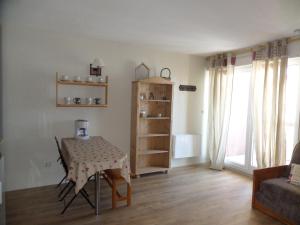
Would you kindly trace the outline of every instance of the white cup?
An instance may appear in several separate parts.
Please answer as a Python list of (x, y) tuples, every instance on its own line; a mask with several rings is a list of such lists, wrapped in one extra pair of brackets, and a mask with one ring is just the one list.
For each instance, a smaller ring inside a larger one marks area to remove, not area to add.
[(87, 97), (86, 100), (86, 104), (90, 104), (88, 105), (93, 104), (93, 98), (91, 97)]
[(79, 76), (74, 76), (74, 81), (81, 81), (81, 77)]
[(62, 75), (61, 78), (61, 80), (65, 81), (69, 80), (69, 77), (66, 75)]
[(90, 76), (88, 77), (87, 77), (86, 81), (89, 82), (93, 82), (93, 78)]
[(64, 97), (64, 100), (65, 104), (71, 104), (71, 97)]
[(99, 83), (104, 82), (104, 78), (100, 76), (100, 77), (97, 78), (98, 82), (101, 82)]

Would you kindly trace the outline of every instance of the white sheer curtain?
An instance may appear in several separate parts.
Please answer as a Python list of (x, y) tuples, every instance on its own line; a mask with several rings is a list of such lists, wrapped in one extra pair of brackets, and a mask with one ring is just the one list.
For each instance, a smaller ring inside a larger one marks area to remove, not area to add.
[(218, 55), (210, 58), (209, 73), (209, 100), (208, 123), (208, 148), (211, 164), (211, 169), (222, 170), (224, 165), (224, 161), (226, 152), (226, 148), (229, 124), (230, 116), (232, 94), (234, 71), (235, 57), (224, 55)]
[(287, 71), (287, 40), (280, 40), (268, 44), (268, 46), (258, 49), (253, 52), (252, 96), (252, 108), (253, 130), (253, 142), (256, 153), (257, 166), (260, 168), (275, 166), (285, 164), (286, 154), (285, 129), (285, 94)]

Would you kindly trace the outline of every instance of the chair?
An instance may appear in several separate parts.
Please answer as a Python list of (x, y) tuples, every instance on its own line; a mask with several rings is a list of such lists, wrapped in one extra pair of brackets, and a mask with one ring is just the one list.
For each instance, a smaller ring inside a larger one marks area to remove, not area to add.
[[(57, 162), (58, 162), (62, 163), (61, 159), (60, 146), (58, 140), (58, 139), (55, 135), (55, 139), (59, 155), (58, 160), (57, 158)], [(60, 187), (62, 183), (66, 180), (67, 176), (66, 174), (57, 185), (56, 188)]]
[[(300, 225), (300, 218), (299, 214), (300, 210), (300, 187), (289, 183), (288, 177), (291, 169), (291, 165), (286, 165), (284, 166), (280, 166), (262, 169), (255, 170), (253, 173), (253, 184), (252, 207), (255, 209), (259, 210), (268, 215), (286, 224), (291, 225)], [(292, 157), (291, 164), (293, 163), (300, 164), (300, 141), (295, 147)]]
[[(61, 213), (61, 214), (65, 214), (64, 213), (75, 199), (78, 195), (80, 193), (86, 200), (92, 208), (96, 208), (95, 207), (91, 201), (89, 200), (89, 196), (85, 189), (83, 187), (79, 192), (78, 194), (74, 194), (74, 195), (71, 199), (65, 206)], [(75, 181), (69, 180), (65, 187), (62, 190), (59, 194), (59, 197), (64, 193), (67, 188), (68, 188), (67, 192), (58, 200), (61, 201), (65, 199), (65, 198), (75, 186), (77, 184), (74, 182)], [(60, 157), (61, 163), (65, 172), (65, 177), (67, 177), (68, 173), (68, 167), (66, 163), (63, 155), (61, 151), (60, 145), (59, 144), (58, 139), (55, 135), (55, 139)], [(66, 181), (66, 178), (65, 179)]]
[(131, 204), (131, 187), (130, 183), (127, 183), (127, 192), (126, 196), (122, 196), (117, 189), (117, 185), (121, 183), (124, 183), (125, 179), (121, 176), (120, 169), (110, 169), (104, 171), (103, 177), (107, 182), (112, 189), (112, 207), (114, 210), (117, 206), (117, 202), (120, 201), (125, 201), (127, 202), (127, 206), (130, 206)]

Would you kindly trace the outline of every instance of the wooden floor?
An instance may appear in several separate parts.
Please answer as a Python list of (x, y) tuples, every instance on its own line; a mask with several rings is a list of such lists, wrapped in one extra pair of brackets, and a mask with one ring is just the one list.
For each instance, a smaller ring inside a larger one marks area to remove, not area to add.
[[(57, 201), (57, 196), (58, 190), (52, 186), (9, 192), (7, 194), (7, 225), (42, 225), (46, 224), (65, 225), (128, 225), (200, 225), (267, 225), (277, 225), (281, 224), (257, 211), (251, 209), (251, 196), (252, 184), (250, 179), (229, 171), (219, 172), (210, 170), (203, 167), (187, 167), (174, 169), (167, 174), (159, 174), (148, 176), (133, 180), (133, 203), (131, 207), (121, 207), (111, 211), (111, 199), (110, 190), (105, 183), (102, 184), (101, 195), (101, 215), (97, 217), (94, 214), (94, 210), (80, 196), (63, 216), (59, 214), (63, 207), (63, 203)], [(93, 183), (89, 183), (87, 186), (87, 191), (93, 195)]]

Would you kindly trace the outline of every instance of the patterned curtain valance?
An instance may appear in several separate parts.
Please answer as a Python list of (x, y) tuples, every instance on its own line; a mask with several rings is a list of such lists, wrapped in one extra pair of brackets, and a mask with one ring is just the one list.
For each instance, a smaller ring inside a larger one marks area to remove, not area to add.
[(236, 57), (231, 55), (232, 54), (220, 54), (213, 56), (209, 57), (209, 67), (213, 68), (218, 67), (227, 67), (228, 64), (233, 65), (235, 65), (236, 59)]
[(265, 46), (259, 47), (254, 50), (252, 54), (252, 59), (255, 60), (263, 60), (275, 58), (287, 57), (287, 48), (288, 44), (287, 39), (280, 39), (282, 40), (278, 40), (270, 42)]

